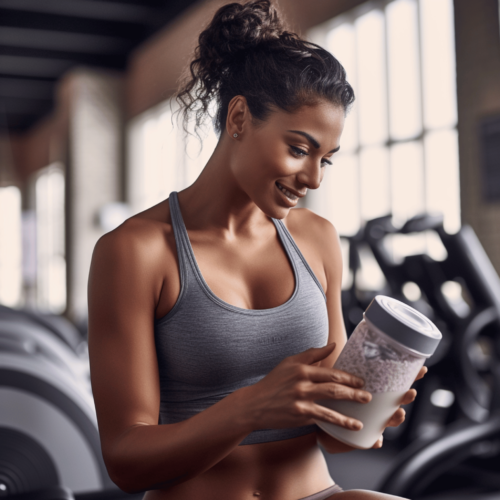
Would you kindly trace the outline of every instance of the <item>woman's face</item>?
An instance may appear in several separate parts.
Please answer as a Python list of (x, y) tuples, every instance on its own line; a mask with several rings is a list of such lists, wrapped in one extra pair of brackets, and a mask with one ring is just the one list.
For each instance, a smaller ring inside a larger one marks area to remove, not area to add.
[(289, 211), (308, 190), (319, 188), (326, 169), (331, 168), (332, 157), (339, 148), (339, 143), (344, 124), (344, 111), (342, 107), (324, 101), (314, 106), (304, 106), (292, 115), (280, 110), (272, 113), (264, 123), (257, 127), (251, 125), (247, 108), (246, 118), (239, 122), (236, 114), (234, 122), (228, 121), (228, 130), (232, 136), (233, 130), (239, 133), (238, 142), (232, 164), (233, 175), (240, 187), (259, 208), (269, 216), (279, 219), (285, 218)]

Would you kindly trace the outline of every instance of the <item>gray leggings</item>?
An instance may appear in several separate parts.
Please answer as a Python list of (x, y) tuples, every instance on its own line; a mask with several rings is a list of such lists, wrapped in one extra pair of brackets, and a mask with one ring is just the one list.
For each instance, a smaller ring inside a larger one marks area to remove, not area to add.
[(312, 495), (307, 496), (300, 499), (298, 500), (324, 500), (328, 498), (330, 496), (336, 493), (338, 493), (344, 491), (339, 485), (335, 484), (326, 489), (318, 492)]

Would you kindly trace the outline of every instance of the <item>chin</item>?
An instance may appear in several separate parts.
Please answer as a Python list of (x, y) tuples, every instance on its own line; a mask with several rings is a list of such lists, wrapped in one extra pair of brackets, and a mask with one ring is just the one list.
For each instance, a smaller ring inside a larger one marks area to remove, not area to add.
[(264, 211), (268, 216), (273, 218), (276, 219), (285, 219), (289, 213), (290, 209), (286, 207), (282, 207), (276, 204), (276, 202), (275, 202), (273, 207), (268, 211)]
[(279, 210), (279, 215), (274, 216), (273, 218), (278, 219), (285, 219), (289, 213), (291, 209), (289, 208), (281, 208), (283, 209)]
[(259, 207), (261, 211), (269, 217), (276, 219), (285, 219), (289, 212), (292, 207), (281, 206), (274, 195), (269, 198), (262, 198), (253, 200), (255, 204)]

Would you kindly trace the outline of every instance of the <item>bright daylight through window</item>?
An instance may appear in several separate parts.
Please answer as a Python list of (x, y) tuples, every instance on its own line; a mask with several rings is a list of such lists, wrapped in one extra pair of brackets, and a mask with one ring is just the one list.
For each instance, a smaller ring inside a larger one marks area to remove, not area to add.
[(66, 306), (66, 271), (64, 217), (64, 202), (65, 182), (63, 170), (60, 164), (54, 163), (42, 170), (36, 179), (35, 188), (36, 223), (36, 241), (37, 305), (39, 309), (55, 313), (62, 313)]
[[(343, 64), (356, 95), (356, 101), (347, 118), (340, 151), (327, 171), (321, 188), (308, 196), (310, 208), (332, 221), (340, 235), (354, 235), (365, 221), (392, 213), (395, 225), (400, 225), (412, 216), (426, 212), (443, 213), (445, 230), (453, 234), (460, 228), (460, 206), (455, 75), (455, 56), (452, 0), (395, 0), (370, 2), (312, 30), (309, 34), (310, 40), (328, 48)], [(394, 235), (391, 242), (395, 257), (425, 251), (439, 259), (443, 250), (435, 234), (429, 233), (414, 236)], [(365, 276), (375, 290), (380, 284), (381, 275), (374, 269)], [(345, 281), (349, 273), (344, 272)]]
[(173, 100), (162, 104), (145, 113), (134, 120), (129, 129), (129, 138), (128, 199), (135, 214), (165, 199), (174, 190), (179, 191), (191, 184), (195, 180), (214, 151), (217, 141), (217, 137), (212, 127), (207, 127), (201, 150), (199, 140), (191, 135), (186, 139), (179, 125), (181, 119), (176, 111), (177, 103)]
[(18, 305), (21, 298), (22, 285), (21, 248), (21, 196), (19, 188), (15, 186), (9, 186), (5, 187), (0, 187), (0, 303), (7, 306), (13, 307)]

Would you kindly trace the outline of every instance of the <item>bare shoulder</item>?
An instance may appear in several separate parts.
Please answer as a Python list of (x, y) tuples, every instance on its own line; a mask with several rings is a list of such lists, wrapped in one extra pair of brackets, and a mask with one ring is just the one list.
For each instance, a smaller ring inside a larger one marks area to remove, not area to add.
[(122, 253), (135, 253), (137, 256), (144, 252), (148, 249), (153, 251), (155, 246), (159, 244), (164, 237), (164, 232), (157, 223), (144, 218), (134, 216), (128, 219), (115, 229), (106, 233), (100, 237), (96, 244), (96, 248), (101, 252)]
[(158, 318), (166, 314), (176, 300), (180, 286), (175, 238), (168, 213), (158, 211), (159, 205), (128, 219), (118, 227), (102, 236), (97, 242), (93, 251), (88, 284), (88, 293), (89, 307), (95, 309), (95, 304), (109, 303), (108, 295), (111, 295), (116, 307), (132, 309), (125, 303), (119, 303), (128, 300), (134, 304), (147, 300), (143, 305)]
[(100, 237), (95, 246), (93, 259), (106, 259), (110, 265), (123, 263), (129, 265), (133, 262), (148, 267), (157, 262), (159, 257), (165, 258), (165, 251), (170, 249), (169, 241), (174, 237), (168, 214), (164, 212), (164, 217), (160, 216), (156, 207), (152, 208), (131, 217), (116, 228)]
[(328, 286), (333, 283), (334, 287), (338, 288), (340, 284), (342, 269), (342, 257), (340, 241), (337, 230), (331, 222), (306, 208), (292, 209), (284, 222), (301, 251), (311, 267), (324, 286), (325, 292), (332, 287)]
[(334, 225), (327, 219), (318, 215), (309, 209), (305, 208), (297, 208), (290, 211), (285, 223), (294, 238), (296, 237), (300, 239), (307, 240), (313, 243), (321, 255), (327, 256), (331, 256), (331, 252), (341, 247), (338, 233)]

